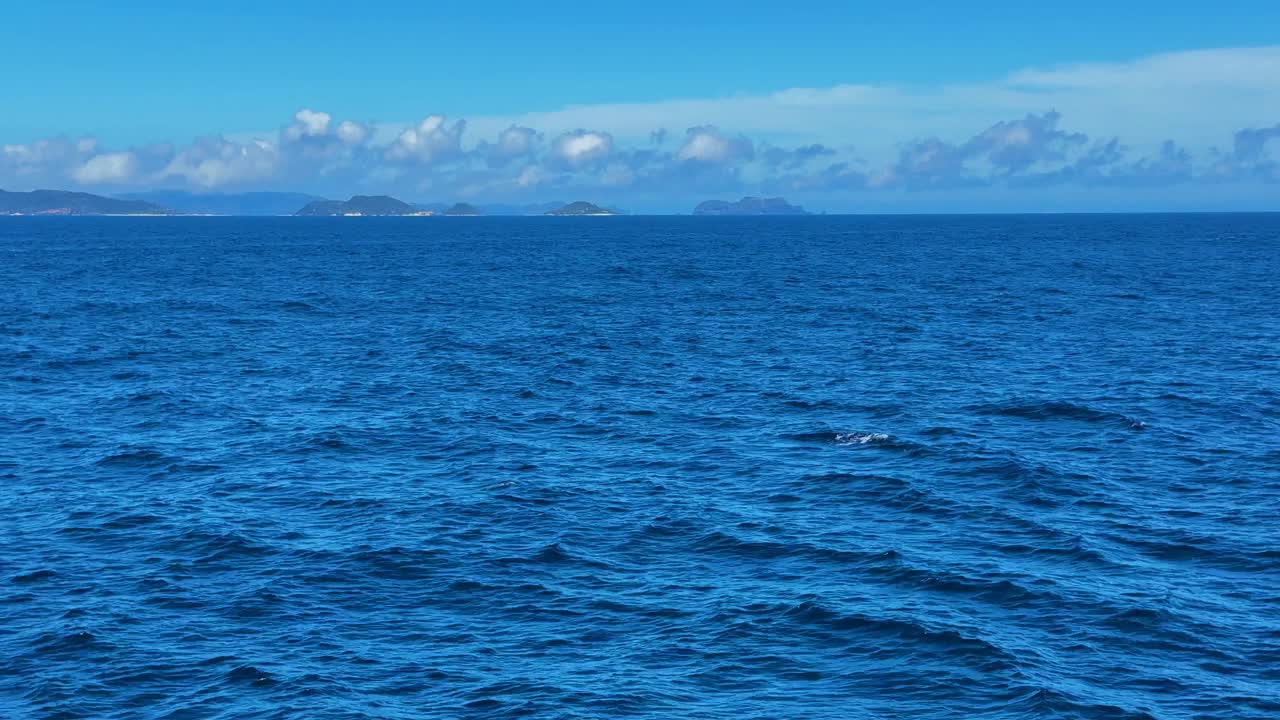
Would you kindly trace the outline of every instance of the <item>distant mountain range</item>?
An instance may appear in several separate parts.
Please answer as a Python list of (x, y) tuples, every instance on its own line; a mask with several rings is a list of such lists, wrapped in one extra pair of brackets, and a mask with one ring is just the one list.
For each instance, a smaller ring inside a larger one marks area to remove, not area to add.
[[(566, 216), (623, 215), (624, 211), (587, 202), (477, 205), (469, 203), (428, 203), (410, 204), (389, 196), (355, 196), (345, 201), (328, 200), (304, 193), (256, 192), (233, 194), (204, 194), (181, 191), (160, 191), (133, 193), (112, 197), (57, 190), (38, 190), (30, 192), (7, 192), (0, 189), (0, 215), (132, 215), (339, 216), (354, 215), (377, 216), (448, 215), (524, 216), (539, 215)], [(701, 203), (692, 211), (695, 216), (718, 216), (809, 215), (803, 207), (792, 205), (782, 198), (764, 198), (747, 196), (735, 202), (712, 200)]]
[(444, 203), (414, 203), (414, 207), (420, 210), (447, 215), (451, 214), (451, 210), (462, 204), (477, 209), (481, 215), (490, 216), (540, 216), (554, 210), (558, 210), (566, 204), (562, 201), (555, 202), (524, 204), (504, 204), (500, 203), (477, 205), (466, 203), (459, 203), (455, 205)]
[(7, 192), (0, 189), (0, 215), (168, 215), (179, 214), (172, 210), (150, 202), (116, 199), (85, 193), (54, 190), (37, 190), (29, 192)]
[(188, 214), (247, 216), (276, 216), (293, 215), (301, 208), (313, 202), (320, 201), (324, 198), (302, 193), (272, 192), (255, 192), (228, 194), (203, 194), (180, 191), (155, 191), (118, 195), (120, 199), (148, 202)]
[(422, 211), (407, 203), (388, 196), (369, 196), (357, 195), (346, 201), (338, 201), (322, 200), (309, 203), (293, 214), (300, 216), (400, 216), (424, 214), (430, 214), (430, 211)]
[(566, 205), (556, 210), (547, 212), (546, 215), (561, 216), (607, 216), (620, 214), (614, 211), (603, 208), (591, 203), (583, 201), (577, 201)]
[(805, 215), (809, 214), (804, 208), (787, 203), (784, 198), (761, 198), (748, 196), (736, 202), (729, 202), (717, 200), (706, 201), (698, 205), (693, 211), (694, 215), (724, 216), (729, 215)]
[[(476, 205), (468, 205), (478, 209), (480, 215), (491, 216), (542, 216), (556, 213), (566, 207), (567, 203), (563, 201), (523, 204), (506, 204), (500, 203)], [(448, 204), (415, 204), (419, 209), (428, 210), (439, 213), (450, 214)], [(610, 214), (624, 215), (626, 212), (615, 207), (607, 207), (603, 209)]]
[(521, 204), (498, 204), (482, 205), (481, 208), (485, 215), (504, 216), (540, 216), (563, 207), (566, 203), (562, 200), (543, 203)]

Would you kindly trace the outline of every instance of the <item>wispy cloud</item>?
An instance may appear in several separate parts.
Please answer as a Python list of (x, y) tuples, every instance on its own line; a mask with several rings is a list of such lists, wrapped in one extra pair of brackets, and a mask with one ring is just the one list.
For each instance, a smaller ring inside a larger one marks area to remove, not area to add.
[(1128, 62), (1081, 64), (1017, 71), (989, 82), (932, 86), (844, 85), (822, 88), (792, 88), (769, 94), (582, 106), (516, 116), (470, 118), (473, 129), (488, 135), (513, 122), (555, 133), (582, 127), (606, 128), (622, 141), (642, 141), (656, 128), (683, 128), (709, 124), (759, 139), (790, 143), (817, 142), (834, 147), (854, 143), (876, 152), (906, 138), (959, 133), (1032, 112), (1059, 111), (1079, 131), (1093, 136), (1114, 135), (1146, 140), (1152, 131), (1195, 144), (1218, 142), (1237, 128), (1270, 125), (1280, 119), (1280, 46), (1191, 51), (1156, 55)]

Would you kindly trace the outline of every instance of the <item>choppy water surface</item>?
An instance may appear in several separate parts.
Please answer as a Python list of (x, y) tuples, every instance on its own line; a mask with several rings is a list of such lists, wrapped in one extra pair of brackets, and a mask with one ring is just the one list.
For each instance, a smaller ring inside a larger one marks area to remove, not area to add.
[(1277, 718), (1280, 709), (1280, 215), (989, 218), (583, 219), (3, 219), (0, 228), (0, 703), (4, 717), (107, 718)]

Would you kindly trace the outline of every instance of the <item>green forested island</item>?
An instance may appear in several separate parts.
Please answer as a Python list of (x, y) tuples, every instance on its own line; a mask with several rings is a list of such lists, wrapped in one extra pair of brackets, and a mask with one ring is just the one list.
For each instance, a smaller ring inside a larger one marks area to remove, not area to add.
[(228, 216), (280, 216), (293, 215), (302, 207), (312, 202), (321, 201), (325, 198), (303, 193), (283, 192), (248, 192), (236, 193), (194, 192), (178, 190), (158, 190), (117, 195), (121, 199), (147, 202), (185, 214)]
[(619, 213), (585, 201), (576, 201), (568, 204), (558, 209), (546, 213), (546, 215), (555, 216), (605, 216), (616, 215)]
[(325, 200), (312, 202), (296, 212), (295, 216), (400, 216), (430, 214), (429, 212), (420, 211), (409, 204), (388, 196), (369, 196), (357, 195), (346, 201), (335, 201)]
[(692, 210), (694, 215), (710, 215), (714, 216), (733, 215), (805, 215), (809, 214), (803, 207), (792, 205), (782, 198), (764, 198), (747, 196), (736, 202), (729, 202), (717, 200), (705, 201)]
[(444, 211), (443, 215), (452, 216), (478, 216), (482, 214), (481, 210), (476, 206), (466, 203), (458, 203)]

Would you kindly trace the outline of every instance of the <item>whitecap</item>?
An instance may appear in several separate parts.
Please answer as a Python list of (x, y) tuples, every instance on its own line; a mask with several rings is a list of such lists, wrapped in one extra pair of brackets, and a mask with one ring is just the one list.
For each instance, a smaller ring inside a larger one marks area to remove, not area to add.
[(866, 433), (855, 432), (851, 433), (837, 433), (834, 438), (835, 443), (839, 445), (859, 445), (864, 444), (886, 442), (890, 440), (890, 435), (883, 433)]

